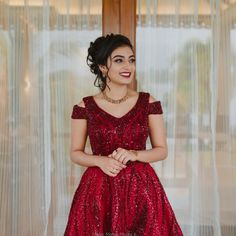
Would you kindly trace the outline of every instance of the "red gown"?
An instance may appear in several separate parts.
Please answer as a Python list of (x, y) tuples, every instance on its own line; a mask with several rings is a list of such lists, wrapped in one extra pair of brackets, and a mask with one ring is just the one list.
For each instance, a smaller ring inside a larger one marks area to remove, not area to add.
[[(156, 173), (149, 163), (128, 161), (126, 168), (122, 169), (116, 177), (107, 176), (99, 167), (88, 167), (82, 176), (81, 180), (74, 196), (64, 236), (171, 236), (179, 236), (183, 235), (177, 221), (174, 213)], [(109, 155), (119, 147), (129, 150), (146, 150), (146, 141), (149, 134), (148, 125), (148, 114), (162, 114), (162, 108), (159, 100), (149, 104), (149, 93), (140, 92), (137, 102), (129, 112), (119, 118), (115, 117), (99, 107), (92, 96), (84, 97), (85, 108), (74, 105), (71, 119), (86, 119), (92, 151), (94, 155)]]

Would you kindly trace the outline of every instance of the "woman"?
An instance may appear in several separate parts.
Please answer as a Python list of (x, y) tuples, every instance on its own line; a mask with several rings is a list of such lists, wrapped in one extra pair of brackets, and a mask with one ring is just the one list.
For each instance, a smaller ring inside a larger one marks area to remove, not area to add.
[[(115, 35), (111, 34), (104, 37), (99, 37), (89, 46), (87, 61), (91, 71), (96, 75), (95, 83), (100, 88), (100, 92), (93, 96), (84, 97), (79, 104), (74, 105), (72, 113), (71, 160), (78, 165), (88, 167), (83, 175), (73, 200), (65, 233), (66, 236), (73, 235), (107, 235), (126, 236), (130, 235), (141, 236), (180, 236), (182, 233), (162, 186), (155, 172), (149, 163), (164, 160), (167, 156), (167, 145), (161, 103), (157, 101), (147, 92), (137, 92), (127, 88), (134, 78), (135, 70), (135, 60), (134, 51), (129, 39), (122, 35)], [(87, 137), (88, 132), (93, 153), (92, 155), (85, 153), (84, 149)], [(146, 150), (146, 141), (149, 134), (153, 149)]]

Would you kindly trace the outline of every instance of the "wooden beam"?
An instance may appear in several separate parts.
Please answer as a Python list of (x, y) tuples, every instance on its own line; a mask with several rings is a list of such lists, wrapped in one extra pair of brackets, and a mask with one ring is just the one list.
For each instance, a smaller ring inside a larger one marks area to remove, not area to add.
[[(136, 0), (103, 0), (103, 4), (102, 17), (103, 21), (102, 25), (103, 29), (103, 35), (109, 34), (111, 33), (118, 34), (122, 34), (128, 37), (133, 45), (135, 51), (136, 41)], [(137, 82), (135, 78), (132, 83), (128, 86), (136, 91), (137, 88)]]
[(136, 34), (136, 0), (120, 0), (120, 33), (128, 37), (135, 48), (136, 42), (135, 44)]
[(102, 17), (102, 25), (103, 35), (109, 34), (112, 33), (116, 34), (120, 33), (120, 0), (103, 0)]

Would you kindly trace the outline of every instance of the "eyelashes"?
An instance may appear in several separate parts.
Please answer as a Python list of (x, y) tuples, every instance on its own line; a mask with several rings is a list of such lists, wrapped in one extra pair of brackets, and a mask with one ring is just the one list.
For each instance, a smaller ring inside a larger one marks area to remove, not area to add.
[(133, 58), (129, 60), (131, 61), (129, 62), (134, 63), (136, 61), (135, 58)]
[[(114, 62), (119, 63), (121, 63), (125, 61), (122, 59), (117, 59), (115, 60), (114, 61)], [(130, 62), (131, 64), (135, 62), (136, 60), (133, 58), (129, 60), (129, 64)]]

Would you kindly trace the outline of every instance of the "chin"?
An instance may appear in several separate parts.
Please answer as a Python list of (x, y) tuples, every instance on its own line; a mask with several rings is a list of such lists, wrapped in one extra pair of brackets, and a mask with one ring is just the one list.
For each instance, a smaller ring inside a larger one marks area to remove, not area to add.
[(120, 84), (126, 85), (131, 83), (133, 80), (134, 79), (129, 80), (120, 82)]
[(133, 78), (125, 78), (127, 79), (122, 78), (121, 83), (130, 84), (133, 80)]

